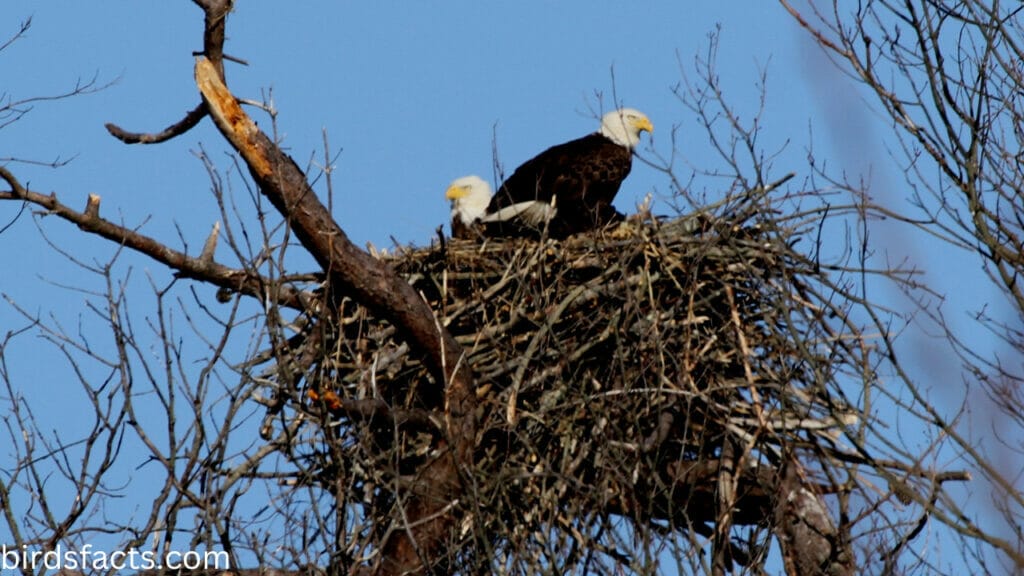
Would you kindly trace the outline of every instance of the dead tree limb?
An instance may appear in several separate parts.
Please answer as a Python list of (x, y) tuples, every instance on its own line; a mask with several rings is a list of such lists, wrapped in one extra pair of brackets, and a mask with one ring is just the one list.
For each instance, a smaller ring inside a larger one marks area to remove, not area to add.
[(298, 239), (323, 268), (333, 289), (352, 296), (375, 314), (392, 322), (424, 359), (436, 381), (445, 383), (443, 391), (421, 387), (422, 402), (426, 407), (444, 408), (446, 432), (449, 438), (451, 451), (442, 443), (440, 453), (426, 465), (422, 478), (406, 501), (405, 513), (409, 523), (402, 529), (393, 531), (384, 544), (382, 573), (404, 573), (421, 570), (433, 558), (452, 521), (452, 514), (437, 512), (449, 509), (459, 486), (458, 464), (471, 463), (476, 431), (474, 385), (468, 370), (463, 366), (461, 346), (439, 323), (427, 303), (384, 262), (354, 246), (309, 185), (298, 165), (264, 134), (247, 115), (223, 82), (216, 66), (207, 58), (198, 56), (195, 69), (196, 81), (214, 121), (224, 136), (241, 155), (262, 192), (284, 216)]
[(833, 576), (847, 576), (855, 573), (853, 555), (848, 541), (836, 527), (829, 511), (820, 496), (813, 491), (810, 484), (802, 480), (798, 462), (791, 461), (784, 465), (778, 484), (778, 492), (775, 512), (776, 534), (783, 552), (783, 561), (786, 567), (786, 573), (791, 576), (806, 576), (822, 574)]

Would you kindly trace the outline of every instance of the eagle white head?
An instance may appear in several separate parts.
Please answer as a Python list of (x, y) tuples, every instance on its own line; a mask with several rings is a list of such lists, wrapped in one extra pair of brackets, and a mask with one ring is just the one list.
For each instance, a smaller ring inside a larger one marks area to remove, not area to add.
[(622, 108), (607, 113), (603, 116), (599, 133), (620, 145), (632, 149), (638, 145), (640, 140), (640, 133), (644, 131), (653, 132), (653, 126), (648, 117), (636, 109), (628, 108)]
[(451, 183), (446, 192), (446, 198), (450, 200), (452, 208), (451, 212), (452, 222), (458, 220), (467, 227), (482, 219), (486, 212), (493, 193), (490, 185), (483, 179), (474, 175), (458, 178)]

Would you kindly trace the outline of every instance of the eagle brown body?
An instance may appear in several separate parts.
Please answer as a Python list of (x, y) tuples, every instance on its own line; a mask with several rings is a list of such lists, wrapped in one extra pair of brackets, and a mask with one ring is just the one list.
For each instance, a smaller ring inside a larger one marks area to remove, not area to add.
[(452, 232), (457, 239), (476, 236), (494, 237), (520, 236), (537, 237), (545, 234), (557, 238), (563, 238), (577, 233), (602, 228), (625, 218), (612, 205), (615, 195), (631, 170), (633, 150), (640, 140), (640, 132), (653, 130), (652, 124), (644, 114), (634, 109), (622, 108), (605, 114), (598, 132), (549, 148), (521, 165), (501, 185), (492, 197), (489, 185), (478, 176), (468, 176), (455, 180), (445, 194), (452, 203)]
[(476, 238), (479, 234), (476, 226), (464, 223), (461, 219), (456, 218), (451, 220), (451, 237), (459, 239), (469, 239)]
[[(600, 228), (622, 220), (623, 216), (611, 204), (622, 183), (631, 170), (632, 152), (599, 133), (594, 133), (584, 137), (551, 147), (520, 166), (501, 186), (488, 207), (488, 212), (492, 213), (511, 205), (530, 200), (550, 204), (554, 196), (556, 215), (548, 223), (548, 234), (553, 237), (564, 237), (580, 231)], [(497, 235), (527, 235), (535, 230), (525, 228), (515, 221), (493, 223), (489, 228), (497, 228)]]

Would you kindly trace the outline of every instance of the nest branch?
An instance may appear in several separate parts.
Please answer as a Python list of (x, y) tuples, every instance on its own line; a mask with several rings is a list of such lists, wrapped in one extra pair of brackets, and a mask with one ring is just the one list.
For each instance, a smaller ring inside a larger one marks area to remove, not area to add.
[[(464, 349), (460, 361), (474, 374), (478, 426), (472, 468), (461, 471), (475, 491), (474, 498), (461, 500), (462, 529), (451, 535), (453, 549), (543, 551), (553, 526), (567, 539), (585, 540), (592, 550), (615, 548), (596, 535), (615, 531), (612, 518), (626, 518), (636, 530), (658, 533), (692, 532), (712, 540), (718, 564), (753, 561), (754, 555), (737, 544), (734, 526), (759, 526), (780, 536), (798, 534), (802, 527), (777, 524), (779, 494), (800, 493), (805, 508), (827, 510), (819, 495), (839, 493), (865, 481), (855, 467), (868, 460), (862, 450), (845, 446), (849, 432), (868, 417), (843, 394), (844, 386), (871, 384), (874, 347), (848, 314), (856, 302), (834, 298), (840, 289), (816, 261), (793, 250), (802, 234), (814, 235), (816, 227), (787, 227), (768, 210), (736, 209), (728, 215), (691, 214), (673, 219), (632, 218), (615, 231), (555, 240), (450, 241), (379, 257), (409, 281)], [(427, 469), (445, 440), (436, 408), (418, 403), (417, 389), (436, 386), (430, 369), (414, 357), (393, 327), (366, 308), (347, 302), (329, 318), (317, 314), (308, 324), (318, 326), (316, 347), (331, 352), (304, 374), (302, 387), (339, 399), (320, 425), (333, 427), (344, 459), (386, 459), (391, 468), (374, 472), (374, 486), (388, 486), (387, 475)], [(396, 498), (379, 489), (377, 514), (387, 514)], [(839, 531), (829, 529), (829, 545), (845, 546)], [(883, 467), (896, 473), (913, 465), (893, 461)]]

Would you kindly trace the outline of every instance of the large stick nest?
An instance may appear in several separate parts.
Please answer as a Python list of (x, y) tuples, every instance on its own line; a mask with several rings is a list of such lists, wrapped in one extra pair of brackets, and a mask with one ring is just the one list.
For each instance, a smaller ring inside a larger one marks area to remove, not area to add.
[[(713, 498), (723, 449), (728, 441), (739, 447), (739, 484), (733, 524), (754, 524), (770, 516), (774, 471), (792, 453), (819, 454), (832, 449), (841, 427), (857, 420), (836, 394), (838, 373), (859, 375), (863, 340), (818, 290), (822, 272), (793, 248), (802, 233), (751, 210), (728, 217), (696, 214), (667, 221), (640, 215), (613, 232), (580, 235), (561, 242), (521, 240), (451, 241), (383, 256), (430, 302), (439, 320), (461, 342), (478, 386), (480, 429), (472, 494), (459, 504), (468, 514), (458, 538), (537, 548), (539, 557), (566, 559), (567, 543), (601, 539), (610, 550), (605, 524), (610, 517), (629, 518), (634, 527), (707, 533), (716, 516)], [(407, 476), (435, 454), (445, 433), (442, 387), (395, 336), (394, 329), (348, 299), (338, 298), (329, 306), (337, 315), (317, 314), (296, 351), (306, 388), (292, 390), (305, 411), (324, 416), (312, 448), (303, 452), (322, 476), (328, 470), (333, 489), (342, 478), (351, 502), (366, 502), (375, 518), (394, 503), (392, 486), (417, 480)]]

